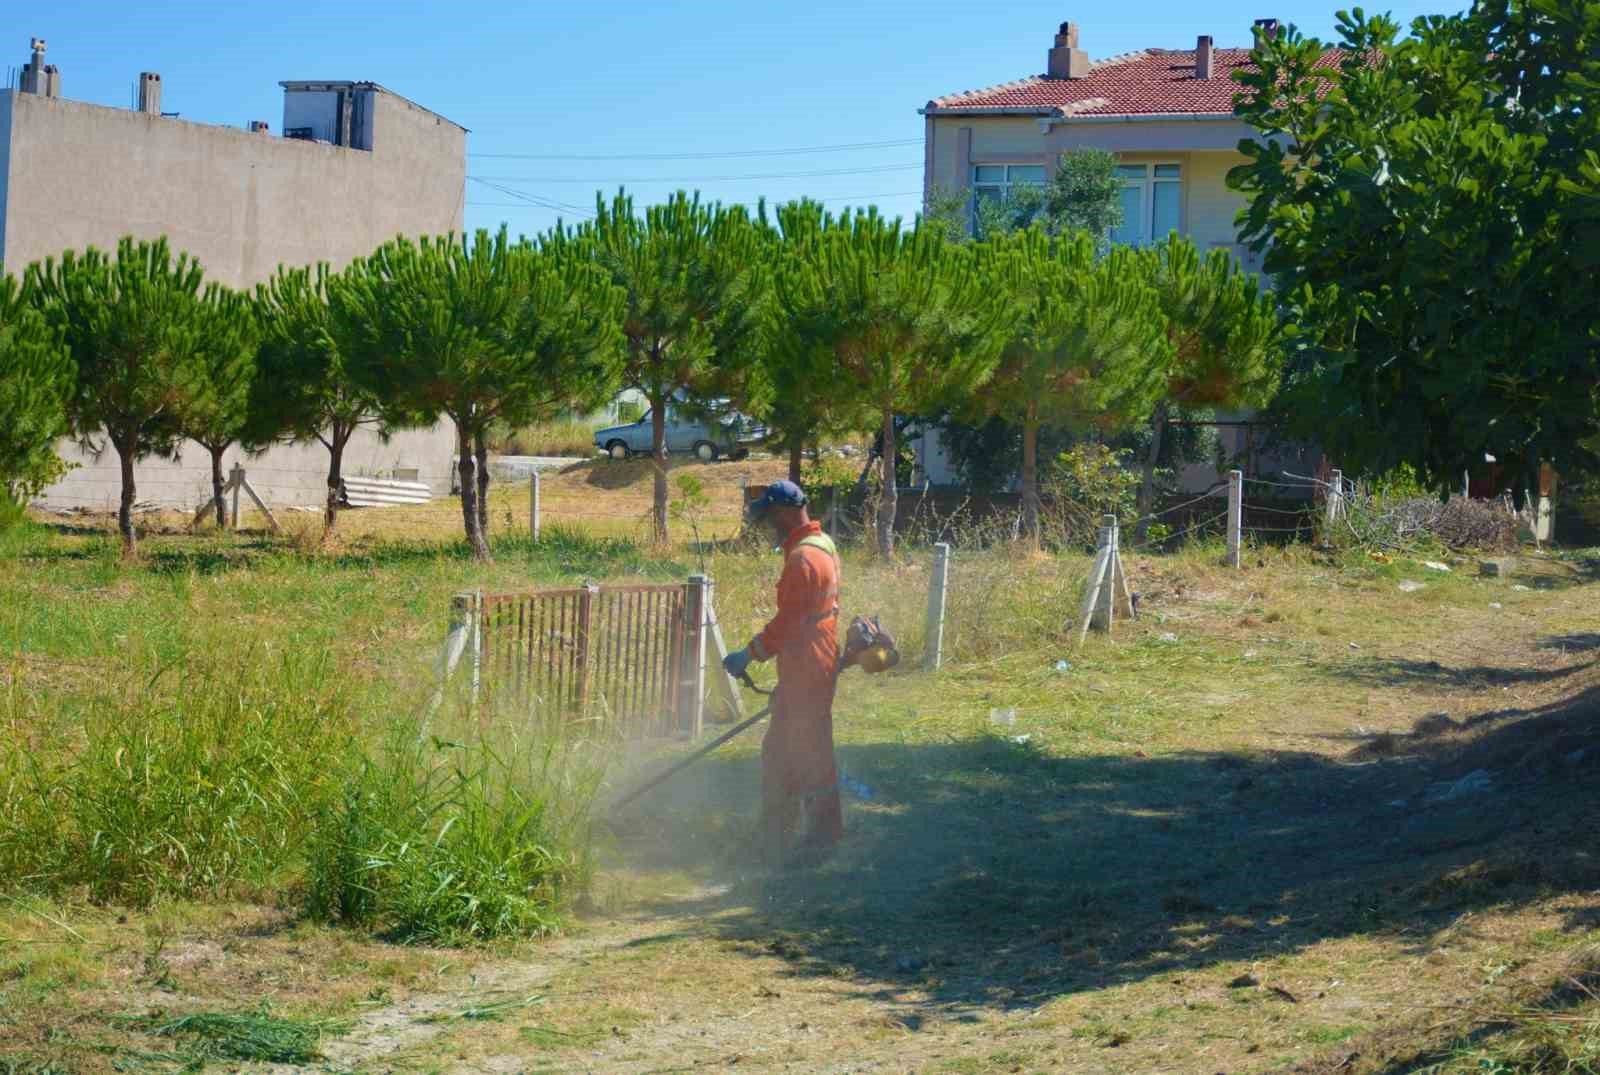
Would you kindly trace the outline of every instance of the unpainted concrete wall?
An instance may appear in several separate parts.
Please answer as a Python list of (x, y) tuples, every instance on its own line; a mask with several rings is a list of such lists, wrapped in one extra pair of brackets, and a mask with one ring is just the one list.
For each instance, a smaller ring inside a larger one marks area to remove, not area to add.
[[(264, 281), (280, 264), (303, 265), (325, 260), (338, 268), (396, 235), (461, 232), (464, 218), (465, 130), (391, 93), (374, 94), (372, 152), (323, 145), (38, 95), (0, 93), (0, 144), (0, 247), (7, 271), (19, 276), (29, 262), (90, 245), (113, 249), (119, 237), (168, 238), (174, 248), (198, 256), (209, 278), (240, 288)], [(386, 446), (372, 431), (358, 431), (345, 453), (346, 474), (381, 474), (398, 464), (416, 466), (437, 495), (448, 494), (455, 437), (450, 422), (400, 434)], [(321, 445), (275, 447), (258, 460), (244, 460), (253, 485), (270, 504), (317, 505), (324, 500), (327, 456)], [(135, 470), (140, 500), (168, 506), (192, 506), (209, 495), (209, 455), (188, 444), (177, 464), (147, 459)], [(40, 497), (48, 506), (115, 506), (121, 485), (114, 449), (96, 459), (69, 441), (57, 449), (76, 469)]]
[[(343, 458), (342, 475), (388, 477), (396, 467), (417, 467), (419, 480), (427, 483), (436, 496), (448, 495), (452, 486), (451, 466), (455, 451), (454, 426), (446, 420), (432, 428), (398, 432), (386, 444), (374, 433), (365, 429), (353, 435)], [(276, 446), (256, 458), (235, 447), (225, 454), (224, 476), (235, 462), (245, 467), (250, 483), (271, 507), (319, 507), (325, 502), (328, 452), (319, 442)], [(67, 441), (57, 451), (77, 468), (43, 492), (35, 502), (47, 507), (116, 511), (120, 496), (120, 466), (116, 450), (107, 443), (98, 458)], [(177, 462), (150, 456), (134, 467), (138, 502), (173, 508), (194, 508), (211, 497), (209, 452), (187, 441)]]
[(264, 281), (280, 264), (304, 265), (327, 260), (337, 268), (397, 234), (460, 232), (464, 220), (465, 131), (391, 94), (376, 94), (373, 151), (353, 150), (32, 94), (9, 93), (10, 138), (3, 241), (8, 271), (18, 274), (30, 262), (89, 245), (112, 247), (120, 236), (167, 237), (174, 248), (198, 257), (210, 278), (237, 287)]

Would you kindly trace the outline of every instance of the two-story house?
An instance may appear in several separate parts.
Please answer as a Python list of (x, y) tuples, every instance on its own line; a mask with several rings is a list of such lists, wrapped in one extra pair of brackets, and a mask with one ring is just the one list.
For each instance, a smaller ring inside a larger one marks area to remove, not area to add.
[[(1245, 201), (1225, 185), (1227, 172), (1245, 159), (1238, 151), (1239, 141), (1253, 137), (1252, 128), (1233, 116), (1232, 98), (1239, 87), (1230, 74), (1248, 63), (1249, 48), (1217, 48), (1211, 36), (1199, 36), (1192, 49), (1149, 48), (1100, 60), (1089, 60), (1075, 23), (1062, 23), (1048, 50), (1045, 72), (998, 85), (937, 96), (920, 109), (925, 121), (924, 200), (937, 192), (971, 191), (975, 199), (1003, 197), (1017, 185), (1046, 183), (1062, 153), (1087, 146), (1118, 154), (1125, 222), (1111, 236), (1115, 241), (1141, 245), (1175, 231), (1191, 237), (1201, 249), (1230, 249), (1246, 268), (1258, 270), (1259, 259), (1238, 242), (1234, 219)], [(928, 435), (919, 442), (919, 477), (943, 485), (957, 480), (936, 436)], [(1225, 450), (1250, 456), (1249, 427), (1224, 421), (1221, 432)], [(1276, 19), (1260, 19), (1255, 26), (1275, 32)], [(1196, 473), (1190, 483), (1210, 484), (1206, 475)]]

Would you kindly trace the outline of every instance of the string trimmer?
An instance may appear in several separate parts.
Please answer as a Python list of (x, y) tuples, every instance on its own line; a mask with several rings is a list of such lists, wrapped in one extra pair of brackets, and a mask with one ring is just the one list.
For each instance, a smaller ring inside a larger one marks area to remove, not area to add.
[[(882, 627), (878, 617), (869, 618), (857, 616), (847, 632), (845, 651), (841, 654), (838, 672), (856, 665), (869, 674), (875, 674), (893, 667), (899, 662), (899, 654), (892, 635)], [(736, 725), (693, 753), (671, 765), (665, 770), (631, 790), (610, 808), (614, 812), (636, 800), (770, 715), (773, 707), (770, 701), (759, 712)], [(739, 676), (744, 684), (757, 693), (770, 697), (773, 692), (757, 686), (746, 670)]]

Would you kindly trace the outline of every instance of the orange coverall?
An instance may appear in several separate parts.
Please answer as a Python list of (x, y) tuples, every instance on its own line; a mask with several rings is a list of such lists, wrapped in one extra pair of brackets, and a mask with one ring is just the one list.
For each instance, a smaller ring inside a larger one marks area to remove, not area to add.
[(778, 677), (771, 721), (762, 743), (763, 810), (772, 851), (787, 851), (804, 809), (808, 843), (830, 846), (844, 835), (833, 742), (831, 712), (840, 660), (837, 633), (839, 574), (837, 561), (826, 549), (801, 542), (822, 533), (820, 523), (812, 522), (795, 529), (783, 544), (785, 562), (777, 588), (777, 613), (751, 644), (752, 655), (758, 660), (777, 659)]

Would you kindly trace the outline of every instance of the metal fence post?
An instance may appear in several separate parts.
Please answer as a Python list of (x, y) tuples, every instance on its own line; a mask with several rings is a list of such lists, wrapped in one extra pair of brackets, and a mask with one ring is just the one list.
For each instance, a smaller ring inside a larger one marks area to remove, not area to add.
[(681, 712), (685, 714), (688, 732), (692, 738), (698, 738), (702, 733), (706, 684), (706, 658), (711, 586), (711, 580), (705, 574), (691, 575), (686, 584), (685, 615), (689, 633), (685, 650), (686, 667), (682, 671), (683, 690), (687, 692)]
[(541, 520), (540, 498), (541, 494), (541, 481), (539, 472), (536, 468), (530, 475), (530, 499), (529, 516), (531, 537), (536, 543), (540, 538)]
[(1243, 471), (1235, 468), (1228, 473), (1227, 539), (1227, 562), (1230, 567), (1237, 568), (1241, 566), (1242, 508), (1242, 493)]
[(1330, 490), (1327, 497), (1326, 512), (1326, 523), (1331, 526), (1335, 523), (1343, 511), (1343, 499), (1344, 495), (1342, 471), (1334, 468), (1331, 472)]
[(924, 657), (924, 668), (928, 671), (937, 671), (941, 666), (950, 548), (950, 544), (941, 542), (934, 545), (934, 561), (930, 577)]

